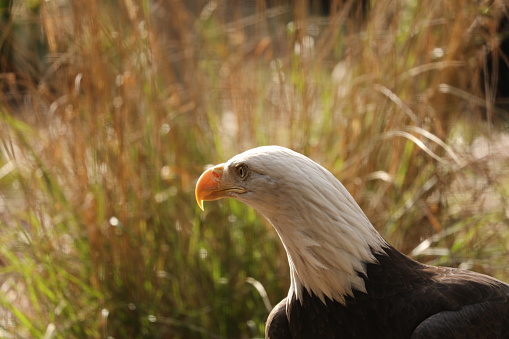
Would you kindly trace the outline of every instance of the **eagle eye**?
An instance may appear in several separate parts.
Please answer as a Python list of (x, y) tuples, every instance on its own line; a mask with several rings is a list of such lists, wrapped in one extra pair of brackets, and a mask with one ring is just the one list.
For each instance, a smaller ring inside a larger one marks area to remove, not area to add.
[(240, 179), (244, 179), (246, 178), (248, 173), (248, 169), (246, 165), (244, 164), (240, 164), (235, 167), (236, 171), (237, 174)]

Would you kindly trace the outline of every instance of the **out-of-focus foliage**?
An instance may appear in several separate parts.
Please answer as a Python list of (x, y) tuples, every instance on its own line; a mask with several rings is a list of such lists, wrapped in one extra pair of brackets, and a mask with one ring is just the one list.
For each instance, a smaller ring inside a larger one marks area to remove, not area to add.
[(269, 7), (265, 1), (70, 1), (1, 1), (0, 44), (10, 50), (0, 58), (1, 117), (0, 122), (0, 337), (79, 338), (243, 338), (263, 336), (268, 302), (273, 305), (286, 295), (289, 283), (286, 257), (275, 231), (251, 209), (234, 201), (209, 202), (202, 213), (194, 202), (194, 182), (207, 164), (222, 162), (245, 149), (264, 144), (279, 144), (303, 152), (331, 170), (348, 188), (383, 235), (398, 248), (424, 262), (465, 267), (509, 280), (508, 257), (509, 138), (501, 122), (507, 114), (495, 105), (496, 77), (480, 76), (498, 70), (493, 64), (504, 36), (499, 29), (504, 11), (490, 2), (437, 1), (404, 1), (378, 2), (334, 1), (326, 14), (315, 3), (275, 1)]

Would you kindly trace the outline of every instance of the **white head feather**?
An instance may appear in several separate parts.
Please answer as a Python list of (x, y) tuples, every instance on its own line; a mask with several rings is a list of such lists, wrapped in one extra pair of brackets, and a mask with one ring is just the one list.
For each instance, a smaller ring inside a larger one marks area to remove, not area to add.
[(264, 146), (249, 150), (234, 157), (226, 163), (224, 167), (233, 166), (243, 162), (254, 173), (249, 184), (249, 192), (234, 197), (254, 208), (270, 221), (278, 233), (287, 253), (291, 275), (291, 283), (288, 301), (292, 300), (293, 294), (300, 301), (303, 287), (325, 302), (326, 297), (344, 304), (346, 295), (352, 295), (354, 289), (365, 292), (364, 280), (357, 273), (366, 273), (366, 263), (376, 262), (373, 253), (382, 253), (387, 243), (375, 229), (353, 198), (341, 183), (326, 169), (303, 155), (279, 146)]

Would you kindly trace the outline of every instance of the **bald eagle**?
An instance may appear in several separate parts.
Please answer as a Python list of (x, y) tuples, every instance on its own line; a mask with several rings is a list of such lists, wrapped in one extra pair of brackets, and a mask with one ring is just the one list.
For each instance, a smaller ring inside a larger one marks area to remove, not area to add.
[(509, 285), (486, 275), (458, 269), (425, 265), (412, 260), (389, 245), (375, 229), (348, 191), (328, 170), (303, 155), (279, 146), (265, 146), (249, 150), (205, 171), (198, 180), (195, 193), (199, 205), (203, 210), (203, 202), (228, 197), (234, 198), (251, 206), (269, 220), (278, 234), (286, 251), (290, 268), (290, 286), (288, 294), (270, 313), (266, 326), (266, 338), (509, 338)]

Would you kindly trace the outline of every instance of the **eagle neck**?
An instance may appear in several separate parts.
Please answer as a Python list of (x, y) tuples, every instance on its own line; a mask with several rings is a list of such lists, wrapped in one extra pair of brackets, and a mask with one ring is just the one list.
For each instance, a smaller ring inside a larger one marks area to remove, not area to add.
[(375, 253), (384, 253), (384, 247), (389, 246), (375, 229), (357, 204), (345, 188), (337, 180), (338, 185), (333, 190), (334, 196), (342, 199), (324, 199), (328, 192), (320, 192), (321, 197), (315, 198), (311, 196), (306, 199), (292, 199), (287, 209), (281, 207), (275, 215), (265, 215), (277, 231), (286, 251), (289, 263), (291, 284), (287, 301), (296, 300), (302, 301), (302, 294), (304, 288), (325, 303), (327, 298), (345, 304), (346, 296), (353, 296), (354, 289), (366, 293), (365, 282), (362, 276), (366, 276), (366, 263), (376, 263)]

